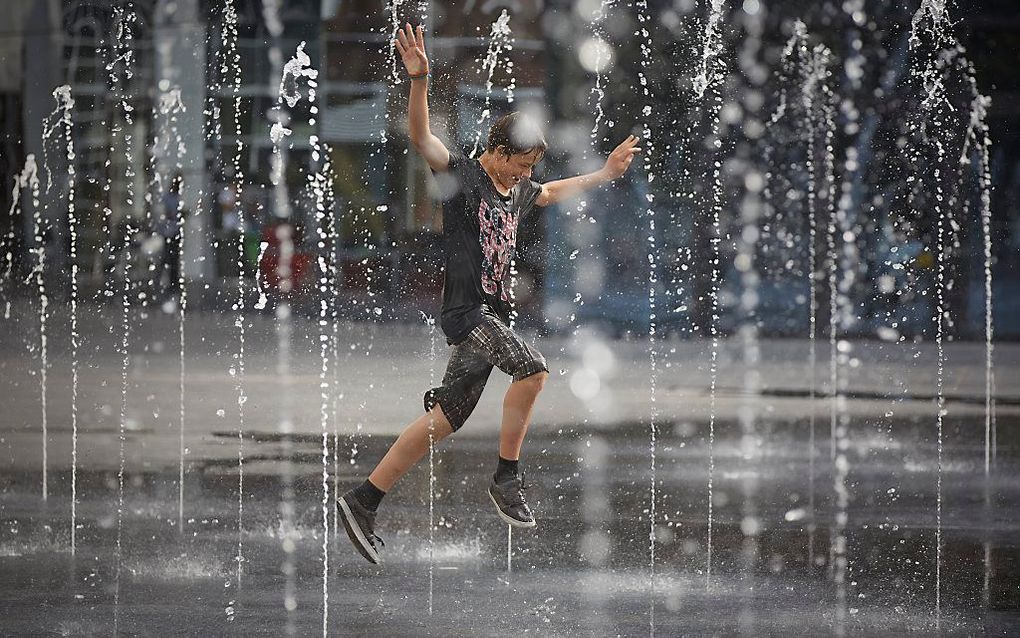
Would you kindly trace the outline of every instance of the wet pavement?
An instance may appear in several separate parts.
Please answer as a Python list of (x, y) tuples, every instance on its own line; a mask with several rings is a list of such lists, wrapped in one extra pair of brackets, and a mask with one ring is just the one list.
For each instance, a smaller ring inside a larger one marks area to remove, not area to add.
[[(56, 320), (51, 354), (48, 500), (41, 500), (38, 359), (9, 333), (2, 340), (0, 371), (8, 400), (0, 431), (0, 635), (311, 635), (327, 630), (332, 635), (440, 636), (851, 635), (1014, 635), (1020, 631), (1020, 421), (1013, 399), (1019, 365), (1008, 345), (999, 349), (995, 456), (985, 479), (982, 344), (953, 344), (942, 453), (941, 558), (938, 551), (938, 448), (925, 348), (917, 358), (897, 357), (868, 343), (853, 344), (864, 361), (847, 404), (845, 544), (848, 571), (842, 585), (831, 567), (841, 519), (830, 445), (830, 398), (809, 399), (801, 357), (805, 342), (762, 342), (762, 396), (745, 396), (739, 359), (727, 356), (710, 455), (702, 342), (675, 342), (674, 368), (663, 369), (658, 390), (653, 484), (651, 431), (644, 343), (539, 340), (555, 371), (522, 457), (539, 527), (508, 534), (484, 492), (495, 461), (495, 416), (503, 386), (495, 376), (475, 420), (435, 450), (431, 535), (428, 459), (404, 478), (382, 503), (377, 532), (386, 540), (382, 566), (368, 565), (336, 530), (330, 503), (323, 522), (323, 472), (343, 490), (362, 479), (403, 424), (417, 415), (416, 395), (446, 360), (440, 341), (433, 360), (428, 330), (396, 325), (348, 329), (337, 386), (346, 396), (329, 412), (324, 466), (315, 324), (295, 322), (293, 388), (282, 408), (271, 323), (254, 324), (249, 333), (250, 404), (242, 437), (238, 437), (230, 319), (194, 317), (188, 353), (184, 525), (178, 526), (178, 396), (174, 325), (157, 317), (137, 326), (130, 368), (123, 493), (118, 552), (118, 430), (121, 364), (110, 337), (93, 330), (82, 351), (76, 552), (70, 550), (71, 477), (67, 409), (67, 355)], [(578, 383), (569, 383), (578, 369), (603, 371), (601, 391), (614, 397), (611, 420)], [(277, 421), (285, 407), (293, 417), (295, 434), (283, 438)], [(818, 394), (825, 393), (827, 344), (820, 344)], [(708, 537), (709, 471), (713, 506), (710, 577)], [(293, 505), (293, 529), (281, 524), (281, 502)], [(244, 491), (239, 501), (238, 444), (243, 442)], [(649, 525), (654, 484), (654, 568)], [(615, 369), (607, 367), (603, 346), (612, 352)]]

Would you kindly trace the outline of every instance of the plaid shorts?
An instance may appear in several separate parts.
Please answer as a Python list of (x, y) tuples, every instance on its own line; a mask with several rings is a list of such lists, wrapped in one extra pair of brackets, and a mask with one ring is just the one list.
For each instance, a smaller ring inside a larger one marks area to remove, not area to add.
[(472, 330), (465, 339), (455, 345), (446, 369), (441, 387), (430, 389), (424, 396), (424, 407), (427, 413), (438, 403), (455, 432), (461, 427), (475, 408), (494, 365), (517, 381), (541, 372), (548, 372), (546, 361), (542, 354), (516, 334), (487, 306), (482, 307), (482, 322)]

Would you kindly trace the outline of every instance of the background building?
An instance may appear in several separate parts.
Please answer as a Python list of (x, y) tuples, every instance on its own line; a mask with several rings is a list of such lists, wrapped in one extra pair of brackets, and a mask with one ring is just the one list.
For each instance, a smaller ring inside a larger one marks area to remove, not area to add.
[[(334, 293), (344, 314), (376, 320), (411, 319), (439, 310), (442, 218), (430, 195), (430, 175), (405, 138), (407, 80), (387, 44), (395, 22), (380, 1), (296, 0), (281, 3), (282, 35), (273, 40), (261, 0), (239, 0), (233, 5), (197, 0), (145, 0), (130, 2), (20, 0), (10, 3), (11, 26), (0, 35), (0, 107), (3, 119), (2, 179), (10, 185), (29, 153), (46, 162), (41, 239), (49, 254), (47, 276), (65, 290), (69, 243), (66, 213), (68, 158), (57, 131), (44, 140), (44, 127), (57, 121), (53, 89), (67, 83), (74, 101), (74, 199), (79, 219), (79, 282), (85, 295), (100, 302), (125, 271), (124, 254), (138, 261), (130, 276), (149, 281), (160, 257), (149, 241), (168, 204), (179, 202), (185, 219), (184, 273), (198, 305), (229, 308), (238, 277), (255, 278), (262, 241), (270, 241), (278, 216), (270, 195), (270, 121), (278, 87), (269, 54), (275, 41), (286, 59), (302, 44), (319, 72), (315, 125), (307, 101), (291, 112), (287, 178), (298, 245), (298, 275), (307, 292), (317, 256), (327, 251), (344, 274)], [(709, 323), (710, 268), (704, 254), (711, 237), (712, 126), (690, 88), (701, 62), (694, 2), (649, 2), (652, 24), (643, 25), (624, 7), (595, 20), (599, 2), (468, 0), (456, 3), (398, 2), (400, 21), (426, 19), (432, 72), (432, 126), (445, 140), (471, 150), (494, 116), (511, 108), (533, 109), (547, 122), (552, 149), (542, 168), (546, 179), (592, 169), (620, 138), (650, 122), (658, 181), (652, 191), (640, 170), (581, 203), (546, 211), (537, 227), (522, 230), (517, 293), (522, 323), (562, 331), (579, 322), (601, 323), (613, 331), (647, 330), (649, 312), (646, 195), (655, 198), (658, 325), (668, 332), (704, 334)], [(865, 3), (872, 23), (854, 32), (837, 2), (768, 5), (759, 66), (779, 79), (781, 51), (796, 18), (833, 51), (832, 82), (841, 104), (853, 103), (862, 124), (873, 128), (854, 188), (859, 273), (847, 301), (861, 319), (845, 330), (868, 336), (895, 314), (904, 333), (929, 334), (935, 310), (926, 291), (934, 285), (932, 201), (904, 198), (911, 168), (897, 163), (896, 144), (919, 105), (911, 93), (920, 62), (906, 44), (913, 8)], [(978, 85), (992, 100), (989, 112), (997, 335), (1020, 335), (1013, 306), (1020, 283), (1020, 152), (1016, 129), (1020, 113), (1016, 74), (1020, 19), (1009, 1), (972, 6), (956, 28), (976, 69)], [(748, 148), (741, 125), (723, 108), (719, 147), (730, 160), (745, 151), (776, 163), (755, 259), (761, 277), (756, 320), (767, 334), (803, 334), (807, 327), (806, 215), (802, 199), (805, 175), (794, 143), (798, 126), (775, 125)], [(974, 175), (966, 174), (956, 198), (959, 247), (952, 253), (950, 306), (955, 334), (982, 335), (984, 263)], [(735, 263), (739, 161), (722, 167), (721, 324), (727, 331), (743, 320), (735, 302), (741, 293)], [(35, 214), (27, 197), (15, 207), (5, 186), (0, 221), (19, 283), (34, 268)], [(740, 10), (727, 19), (725, 103), (741, 105), (754, 83)], [(336, 246), (319, 247), (307, 176), (325, 166), (312, 158), (311, 135), (328, 145), (333, 197), (328, 219)], [(841, 64), (856, 51), (850, 32), (865, 40), (860, 87), (848, 85)], [(509, 28), (487, 91), (484, 63), (505, 10)], [(781, 80), (761, 92), (762, 114), (776, 109)], [(652, 64), (642, 68), (640, 28), (651, 28)], [(835, 136), (835, 156), (861, 139), (841, 132)], [(958, 91), (953, 98), (965, 129), (966, 97)], [(228, 5), (236, 10), (236, 61), (234, 52)], [(597, 106), (603, 110), (599, 130), (590, 134)], [(644, 72), (652, 93), (645, 95), (637, 78)], [(179, 200), (168, 194), (180, 176)], [(596, 80), (605, 97), (596, 102)]]

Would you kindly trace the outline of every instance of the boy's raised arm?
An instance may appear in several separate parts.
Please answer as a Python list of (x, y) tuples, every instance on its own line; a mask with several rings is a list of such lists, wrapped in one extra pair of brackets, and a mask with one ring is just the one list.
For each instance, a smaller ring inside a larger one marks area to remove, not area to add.
[(639, 150), (637, 137), (631, 135), (613, 150), (602, 169), (592, 173), (549, 182), (542, 184), (542, 191), (535, 202), (535, 206), (547, 206), (573, 197), (586, 190), (593, 188), (622, 176), (628, 169), (635, 155)]
[(438, 137), (430, 131), (427, 95), (429, 64), (425, 51), (423, 28), (419, 25), (416, 32), (408, 22), (404, 29), (400, 29), (395, 44), (410, 78), (411, 88), (409, 100), (408, 127), (411, 142), (433, 170), (442, 171), (448, 167), (450, 159), (449, 151)]

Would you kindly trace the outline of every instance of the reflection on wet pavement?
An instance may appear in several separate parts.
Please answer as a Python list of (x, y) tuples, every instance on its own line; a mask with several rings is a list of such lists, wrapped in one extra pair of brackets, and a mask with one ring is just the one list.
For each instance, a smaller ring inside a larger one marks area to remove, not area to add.
[[(539, 528), (513, 534), (511, 571), (507, 570), (507, 530), (491, 510), (484, 489), (494, 464), (495, 442), (489, 438), (453, 437), (438, 450), (435, 547), (429, 547), (427, 462), (415, 468), (383, 501), (376, 530), (386, 541), (381, 567), (366, 564), (343, 535), (329, 531), (329, 628), (337, 634), (477, 636), (516, 633), (543, 635), (648, 635), (652, 621), (657, 635), (817, 634), (884, 635), (935, 631), (935, 467), (929, 420), (886, 421), (879, 430), (862, 423), (853, 438), (849, 479), (853, 496), (847, 522), (848, 590), (845, 620), (841, 620), (828, 568), (834, 500), (827, 448), (816, 451), (816, 476), (811, 481), (805, 422), (761, 422), (762, 448), (748, 460), (741, 451), (738, 424), (719, 422), (716, 449), (712, 580), (706, 577), (707, 458), (703, 424), (661, 424), (657, 460), (656, 551), (654, 595), (649, 562), (649, 467), (645, 424), (633, 423), (601, 429), (572, 426), (547, 429), (528, 438), (524, 457)], [(176, 527), (176, 474), (131, 472), (127, 475), (119, 616), (120, 632), (136, 635), (284, 634), (289, 623), (284, 609), (280, 517), (280, 436), (248, 433), (242, 580), (236, 583), (237, 521), (236, 467), (223, 460), (194, 461), (186, 478), (187, 507), (183, 536)], [(116, 518), (116, 473), (79, 471), (78, 550), (72, 559), (67, 542), (69, 519), (63, 476), (46, 504), (39, 500), (31, 473), (5, 474), (0, 545), (3, 633), (111, 634), (113, 624)], [(986, 503), (982, 450), (966, 443), (968, 430), (980, 424), (959, 418), (948, 424), (943, 471), (942, 631), (947, 635), (1007, 635), (1020, 627), (1019, 485), (1014, 441), (1002, 440)], [(297, 434), (293, 443), (297, 506), (296, 549), (297, 606), (289, 621), (297, 635), (322, 632), (321, 438)], [(340, 438), (340, 487), (358, 482), (384, 450), (389, 437), (359, 437), (357, 463), (349, 463), (352, 440)], [(755, 520), (747, 520), (744, 481), (754, 481)], [(427, 614), (431, 557), (434, 614)], [(216, 434), (228, 441), (237, 435), (225, 430)], [(813, 487), (815, 513), (808, 508)]]

